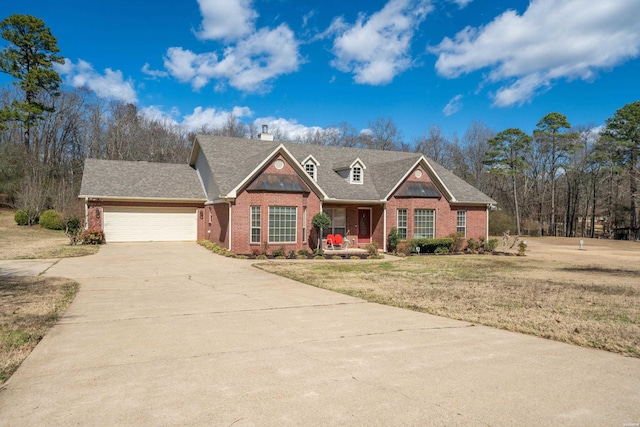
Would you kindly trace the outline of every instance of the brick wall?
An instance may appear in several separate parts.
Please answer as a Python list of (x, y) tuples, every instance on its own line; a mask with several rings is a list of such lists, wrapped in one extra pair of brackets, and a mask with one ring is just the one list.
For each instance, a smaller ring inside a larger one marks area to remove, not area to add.
[[(269, 254), (275, 249), (284, 248), (286, 253), (291, 250), (295, 251), (305, 248), (311, 250), (317, 246), (317, 236), (311, 225), (313, 216), (320, 211), (320, 199), (306, 185), (308, 193), (249, 192), (241, 190), (232, 206), (232, 252), (240, 254), (250, 254), (256, 251), (260, 253), (265, 245)], [(297, 234), (295, 243), (268, 243), (269, 217), (269, 206), (291, 206), (297, 208)], [(263, 173), (286, 175), (297, 175), (297, 171), (282, 157), (278, 156), (258, 174), (256, 178)], [(261, 206), (261, 243), (250, 243), (250, 220), (251, 206)], [(285, 163), (283, 168), (279, 170), (275, 168), (274, 164), (276, 160), (281, 160)], [(306, 209), (306, 224), (302, 224), (305, 207)], [(303, 237), (303, 229), (306, 235)]]
[[(458, 210), (467, 211), (467, 225), (466, 238), (472, 238), (477, 239), (481, 236), (486, 238), (486, 207), (482, 206), (471, 206), (457, 205), (451, 206), (445, 197), (441, 195), (441, 199), (429, 198), (399, 198), (392, 196), (387, 205), (387, 233), (392, 227), (397, 226), (397, 210), (402, 208), (407, 209), (407, 238), (413, 238), (414, 234), (414, 209), (430, 209), (435, 210), (435, 238), (441, 238), (446, 237), (457, 230), (457, 214)], [(416, 177), (414, 171), (408, 176), (407, 181), (429, 183), (434, 183), (427, 172), (421, 167), (417, 167), (416, 170), (420, 170), (422, 174), (421, 178)]]

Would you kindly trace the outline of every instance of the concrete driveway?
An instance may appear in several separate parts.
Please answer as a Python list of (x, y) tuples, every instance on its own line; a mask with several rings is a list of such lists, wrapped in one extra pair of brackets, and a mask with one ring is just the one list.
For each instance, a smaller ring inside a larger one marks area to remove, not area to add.
[(594, 425), (620, 426), (640, 424), (640, 360), (366, 302), (283, 279), (250, 267), (252, 262), (219, 257), (194, 244), (157, 243), (153, 244), (109, 244), (92, 257), (60, 260), (44, 274), (77, 279), (83, 286), (70, 308), (0, 392), (0, 425), (22, 426), (119, 425), (205, 425), (228, 426), (305, 425)]

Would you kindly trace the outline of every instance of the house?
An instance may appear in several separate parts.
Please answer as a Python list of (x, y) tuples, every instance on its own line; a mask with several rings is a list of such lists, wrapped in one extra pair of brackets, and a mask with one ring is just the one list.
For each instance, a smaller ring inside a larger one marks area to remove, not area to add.
[(354, 247), (376, 242), (380, 248), (386, 248), (388, 233), (396, 226), (401, 238), (422, 238), (445, 237), (457, 231), (469, 238), (487, 237), (489, 208), (495, 201), (433, 161), (418, 153), (400, 152), (276, 142), (264, 131), (258, 140), (202, 135), (196, 137), (188, 164), (164, 164), (86, 159), (80, 197), (85, 200), (88, 227), (103, 229), (107, 242), (130, 241), (210, 240), (238, 254), (250, 254), (266, 247), (270, 250), (284, 247), (286, 251), (317, 247), (318, 237), (311, 224), (313, 216), (322, 211), (331, 217), (331, 227), (323, 233), (342, 234)]

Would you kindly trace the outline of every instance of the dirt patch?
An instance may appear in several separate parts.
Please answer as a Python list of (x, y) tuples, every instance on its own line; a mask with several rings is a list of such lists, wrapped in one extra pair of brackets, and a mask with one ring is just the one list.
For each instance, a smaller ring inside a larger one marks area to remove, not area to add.
[(78, 289), (78, 284), (68, 279), (36, 277), (0, 277), (0, 386), (14, 372), (53, 325), (72, 300)]

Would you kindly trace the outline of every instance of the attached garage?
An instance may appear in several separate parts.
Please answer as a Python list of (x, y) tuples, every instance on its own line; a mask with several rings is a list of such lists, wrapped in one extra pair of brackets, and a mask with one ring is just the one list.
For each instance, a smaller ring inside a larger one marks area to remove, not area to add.
[(197, 217), (195, 208), (159, 207), (130, 207), (104, 206), (103, 211), (103, 228), (107, 242), (132, 242), (155, 241), (197, 241)]

